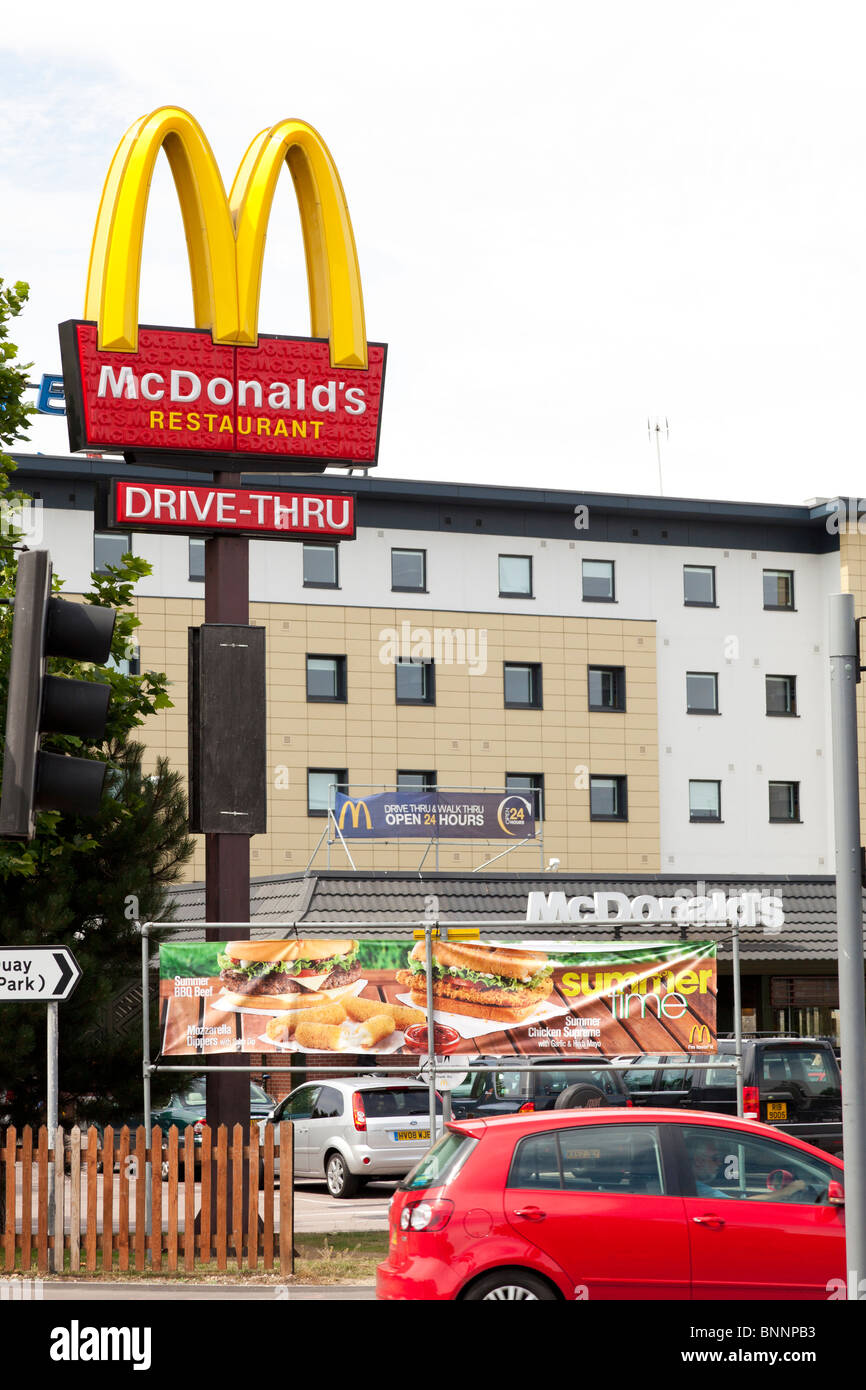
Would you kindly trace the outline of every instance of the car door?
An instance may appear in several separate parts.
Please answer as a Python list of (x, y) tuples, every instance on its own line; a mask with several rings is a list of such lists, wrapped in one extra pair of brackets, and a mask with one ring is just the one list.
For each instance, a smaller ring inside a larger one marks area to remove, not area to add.
[(328, 1146), (335, 1134), (344, 1128), (345, 1118), (344, 1095), (335, 1087), (323, 1084), (318, 1088), (309, 1119), (305, 1122), (306, 1140), (305, 1160), (306, 1170), (310, 1175), (322, 1178), (325, 1173), (325, 1156)]
[(319, 1084), (303, 1085), (288, 1096), (274, 1114), (274, 1120), (277, 1124), (282, 1121), (291, 1121), (293, 1126), (293, 1160), (295, 1177), (312, 1176), (322, 1177), (321, 1171), (311, 1174), (310, 1135), (310, 1121), (320, 1088)]
[(689, 1242), (682, 1198), (677, 1194), (663, 1162), (658, 1125), (626, 1123), (580, 1124), (532, 1134), (517, 1142), (504, 1195), (506, 1219), (519, 1234), (554, 1259), (589, 1300), (688, 1299), (690, 1290)]
[(677, 1129), (692, 1266), (694, 1299), (827, 1299), (832, 1281), (845, 1277), (844, 1209), (828, 1202), (828, 1183), (842, 1178), (842, 1170), (788, 1144), (731, 1127), (722, 1128), (711, 1125), (681, 1125)]

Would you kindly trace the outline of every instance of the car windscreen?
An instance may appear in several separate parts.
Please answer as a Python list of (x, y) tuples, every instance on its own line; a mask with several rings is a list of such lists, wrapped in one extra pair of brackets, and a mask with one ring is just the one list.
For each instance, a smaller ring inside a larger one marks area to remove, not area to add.
[[(390, 1087), (386, 1089), (365, 1090), (361, 1088), (365, 1113), (368, 1119), (392, 1118), (429, 1115), (429, 1090), (421, 1087)], [(436, 1114), (442, 1114), (442, 1101), (437, 1097)]]
[(813, 1097), (839, 1094), (840, 1080), (835, 1058), (828, 1049), (807, 1046), (803, 1047), (765, 1048), (761, 1053), (758, 1069), (759, 1080), (763, 1089), (771, 1089), (775, 1086), (793, 1086), (802, 1094)]
[(470, 1136), (452, 1131), (447, 1131), (400, 1183), (399, 1191), (442, 1186), (454, 1177), (479, 1141)]

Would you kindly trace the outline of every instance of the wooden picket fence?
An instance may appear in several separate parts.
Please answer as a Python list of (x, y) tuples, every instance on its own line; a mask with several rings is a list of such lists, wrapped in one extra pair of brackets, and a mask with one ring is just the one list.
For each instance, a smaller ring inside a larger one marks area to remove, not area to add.
[[(5, 1220), (0, 1227), (0, 1266), (5, 1272), (38, 1270), (91, 1275), (98, 1271), (194, 1272), (203, 1268), (274, 1271), (290, 1276), (293, 1269), (292, 1124), (266, 1125), (262, 1145), (254, 1123), (246, 1145), (240, 1124), (229, 1135), (226, 1126), (201, 1129), (201, 1145), (194, 1144), (194, 1129), (153, 1128), (150, 1147), (143, 1125), (135, 1130), (105, 1128), (101, 1144), (98, 1129), (58, 1128), (53, 1146), (43, 1125), (34, 1139), (32, 1128), (0, 1130), (0, 1182), (5, 1198)], [(151, 1219), (147, 1212), (147, 1166), (154, 1155), (150, 1175)], [(280, 1184), (275, 1186), (274, 1162), (280, 1156)], [(200, 1162), (200, 1186), (196, 1193), (195, 1167)], [(248, 1181), (248, 1205), (244, 1213), (244, 1181)]]

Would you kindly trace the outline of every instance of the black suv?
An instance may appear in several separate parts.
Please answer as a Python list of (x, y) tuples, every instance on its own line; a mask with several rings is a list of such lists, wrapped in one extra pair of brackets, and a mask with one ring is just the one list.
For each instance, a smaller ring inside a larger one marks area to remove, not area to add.
[[(744, 1118), (758, 1119), (830, 1153), (842, 1154), (841, 1078), (832, 1043), (826, 1038), (743, 1038)], [(736, 1114), (736, 1084), (733, 1066), (694, 1067), (694, 1062), (734, 1061), (735, 1041), (721, 1038), (717, 1054), (657, 1054), (616, 1058), (636, 1063), (622, 1074), (633, 1103), (637, 1106), (661, 1106)]]
[(632, 1103), (621, 1072), (592, 1060), (586, 1063), (560, 1057), (525, 1058), (532, 1066), (526, 1070), (508, 1070), (502, 1058), (482, 1058), (478, 1062), (502, 1067), (502, 1070), (472, 1073), (462, 1085), (451, 1090), (452, 1112), (455, 1119), (482, 1118), (556, 1108), (595, 1108), (613, 1106), (628, 1106)]

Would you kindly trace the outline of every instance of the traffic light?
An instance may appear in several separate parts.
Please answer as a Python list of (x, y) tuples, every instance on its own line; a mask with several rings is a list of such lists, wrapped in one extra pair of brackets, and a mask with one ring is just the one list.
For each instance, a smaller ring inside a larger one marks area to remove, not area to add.
[(48, 550), (23, 551), (18, 564), (13, 622), (0, 813), (0, 837), (33, 839), (36, 811), (53, 810), (93, 816), (100, 806), (106, 764), (102, 761), (40, 751), (41, 734), (52, 733), (74, 735), (87, 740), (98, 741), (104, 733), (111, 687), (106, 684), (46, 675), (46, 657), (57, 656), (103, 664), (109, 657), (116, 614), (114, 609), (62, 600), (51, 595), (52, 564)]

